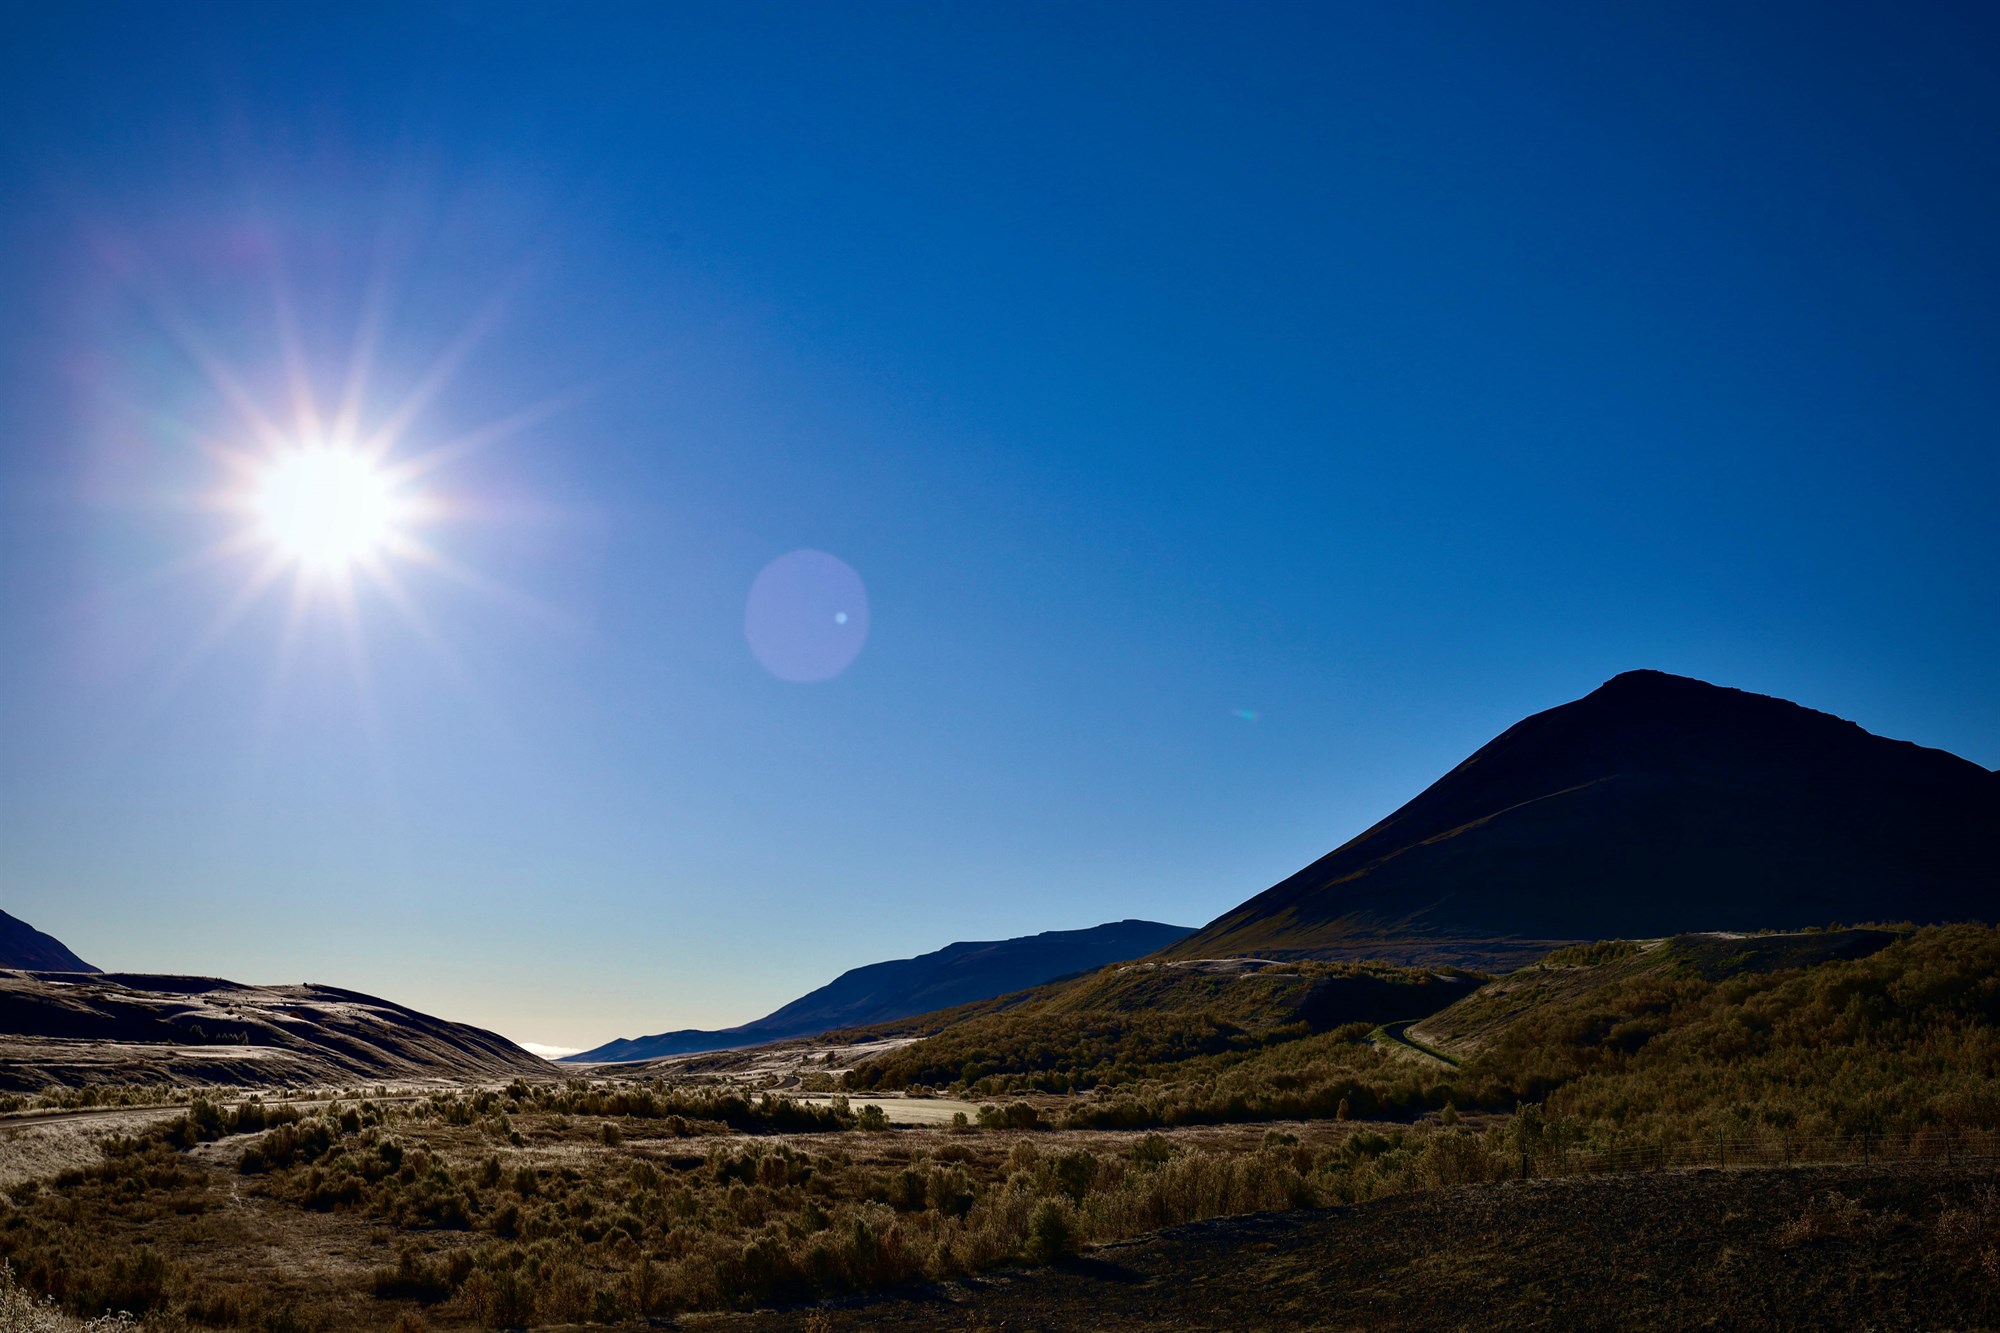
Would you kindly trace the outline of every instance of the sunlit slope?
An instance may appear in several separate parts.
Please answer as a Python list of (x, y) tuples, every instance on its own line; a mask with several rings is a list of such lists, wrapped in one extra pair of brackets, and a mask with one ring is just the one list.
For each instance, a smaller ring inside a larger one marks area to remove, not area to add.
[(212, 978), (126, 974), (91, 975), (0, 971), (0, 1090), (38, 1090), (46, 1086), (133, 1082), (277, 1087), (384, 1081), (484, 1079), (555, 1075), (555, 1068), (490, 1031), (433, 1017), (375, 997), (327, 986), (249, 986)]
[(1519, 722), (1375, 827), (1165, 951), (1172, 959), (1235, 955), (1361, 957), (1516, 967), (1563, 943), (1619, 937), (1657, 937), (1690, 930), (1754, 930), (1862, 920), (1992, 920), (2000, 903), (2000, 776), (1948, 753), (1875, 736), (1848, 722), (1780, 700), (1654, 672), (1632, 672), (1616, 677), (1587, 697)]
[[(1532, 1105), (1534, 1120), (1570, 1147), (1682, 1143), (1719, 1134), (1738, 1140), (1830, 1141), (1846, 1134), (1903, 1135), (1934, 1127), (2000, 1128), (2000, 929), (1955, 923), (1913, 930), (1859, 929), (1750, 936), (1712, 933), (1578, 946), (1474, 990), (1415, 990), (1351, 1011), (1356, 1020), (1321, 1028), (1288, 1018), (1288, 1005), (1336, 964), (1272, 962), (1233, 995), (1190, 986), (1184, 1008), (1145, 993), (1173, 968), (1130, 966), (1105, 979), (1100, 1001), (1069, 1011), (1058, 996), (962, 1019), (926, 1039), (865, 1061), (846, 1076), (858, 1090), (913, 1085), (996, 1100), (1034, 1091), (1084, 1094), (1040, 1112), (1071, 1128), (1125, 1128), (1332, 1117), (1410, 1122), (1450, 1108), (1507, 1115)], [(1421, 1018), (1402, 1031), (1443, 1060), (1398, 1043), (1388, 1017)], [(1189, 964), (1187, 974), (1212, 979), (1207, 964)]]
[(1310, 961), (1287, 963), (1243, 958), (1121, 964), (1081, 978), (919, 1020), (909, 1028), (927, 1033), (922, 1040), (869, 1060), (848, 1076), (850, 1087), (973, 1086), (993, 1076), (1023, 1076), (1048, 1092), (1086, 1089), (1199, 1057), (1250, 1051), (1351, 1024), (1368, 1025), (1429, 1014), (1472, 992), (1487, 978), (1473, 973)]
[(1688, 982), (1708, 986), (1725, 980), (1869, 957), (1905, 936), (1903, 932), (1862, 928), (1754, 935), (1697, 933), (1644, 941), (1607, 941), (1569, 947), (1491, 982), (1409, 1028), (1410, 1037), (1459, 1060), (1468, 1059), (1501, 1041), (1518, 1025), (1524, 1025), (1528, 1042), (1544, 1041), (1556, 1028), (1577, 1029), (1588, 1043), (1630, 1047), (1652, 1033), (1642, 1013), (1622, 1008), (1634, 986)]

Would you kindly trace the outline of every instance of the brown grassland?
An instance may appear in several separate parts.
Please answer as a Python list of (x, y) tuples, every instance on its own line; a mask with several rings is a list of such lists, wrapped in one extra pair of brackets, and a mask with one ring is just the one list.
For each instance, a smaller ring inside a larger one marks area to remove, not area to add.
[[(1958, 1289), (2000, 1277), (1996, 1198), (1981, 1167), (1873, 1164), (1541, 1180), (1612, 1153), (1656, 1150), (1663, 1162), (1702, 1160), (1706, 1145), (1758, 1145), (1767, 1159), (1846, 1158), (1890, 1142), (1939, 1156), (2000, 1127), (2000, 931), (1962, 927), (1724, 939), (1705, 937), (1567, 951), (1434, 1011), (1405, 1044), (1378, 1027), (1421, 981), (1380, 971), (1112, 972), (942, 1027), (847, 1074), (852, 1090), (954, 1091), (992, 1099), (972, 1124), (891, 1130), (874, 1108), (816, 1105), (694, 1081), (522, 1081), (398, 1100), (360, 1095), (296, 1106), (205, 1099), (106, 1145), (100, 1160), (11, 1188), (0, 1206), (0, 1252), (16, 1302), (52, 1301), (37, 1319), (129, 1311), (155, 1329), (346, 1330), (637, 1324), (780, 1307), (814, 1327), (917, 1326), (922, 1317), (1077, 1327), (1088, 1302), (1152, 1301), (1161, 1319), (1194, 1274), (1215, 1290), (1186, 1300), (1186, 1327), (1297, 1326), (1340, 1295), (1358, 1325), (1419, 1326), (1459, 1307), (1471, 1323), (1531, 1323), (1564, 1309), (1608, 1315), (1616, 1291), (1654, 1327), (1702, 1322), (1724, 1280), (1767, 1287), (1814, 1255), (1837, 1255), (1853, 1281), (1797, 1280), (1826, 1310), (1927, 1309), (1953, 1327), (1991, 1322), (1991, 1312)], [(1237, 1275), (1291, 1294), (1265, 1308), (1218, 1295)], [(1701, 1254), (1664, 1287), (1643, 1249)], [(1246, 1222), (1157, 1235), (1205, 1219), (1285, 1212), (1276, 1232)], [(1883, 1293), (1918, 1281), (1949, 1291), (1929, 1304)], [(919, 1294), (902, 1305), (849, 1305), (888, 1290)]]

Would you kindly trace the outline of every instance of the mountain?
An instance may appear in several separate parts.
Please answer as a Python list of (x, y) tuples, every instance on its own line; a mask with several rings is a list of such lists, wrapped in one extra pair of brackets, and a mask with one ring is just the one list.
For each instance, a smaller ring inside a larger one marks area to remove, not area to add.
[(94, 973), (100, 970), (78, 957), (57, 939), (0, 910), (0, 968), (12, 968), (64, 972)]
[(721, 1031), (683, 1030), (633, 1039), (620, 1039), (565, 1059), (571, 1063), (625, 1062), (754, 1045), (913, 1016), (1018, 991), (1061, 977), (1152, 954), (1192, 933), (1190, 928), (1137, 920), (1125, 920), (1082, 930), (1058, 931), (999, 941), (954, 943), (932, 953), (859, 967), (752, 1023)]
[(126, 974), (78, 974), (0, 970), (0, 1090), (35, 1091), (52, 1084), (151, 1083), (269, 1087), (552, 1076), (553, 1067), (492, 1032), (435, 1018), (375, 997), (322, 985), (250, 986), (212, 978)]
[(1945, 752), (1872, 735), (1855, 724), (1784, 701), (1649, 670), (1617, 676), (1586, 697), (1525, 719), (1498, 737), (1379, 824), (1172, 947), (1168, 957), (1263, 956), (1364, 957), (1496, 967), (1517, 966), (1563, 943), (1682, 932), (1796, 927), (1831, 922), (1993, 920), (2000, 903), (2000, 775)]

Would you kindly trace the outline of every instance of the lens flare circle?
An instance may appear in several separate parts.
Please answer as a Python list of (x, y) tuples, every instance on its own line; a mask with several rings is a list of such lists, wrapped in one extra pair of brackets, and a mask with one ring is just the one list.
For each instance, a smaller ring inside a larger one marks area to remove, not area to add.
[(754, 657), (770, 674), (789, 683), (809, 683), (830, 680), (845, 672), (859, 654), (868, 635), (869, 609), (865, 587), (858, 573), (839, 558), (819, 550), (801, 549), (782, 556), (766, 565), (753, 582), (745, 610), (745, 635)]
[(263, 536), (278, 550), (308, 571), (336, 573), (375, 554), (392, 539), (404, 506), (389, 475), (359, 450), (335, 445), (312, 445), (289, 450), (271, 461), (258, 479), (251, 502)]

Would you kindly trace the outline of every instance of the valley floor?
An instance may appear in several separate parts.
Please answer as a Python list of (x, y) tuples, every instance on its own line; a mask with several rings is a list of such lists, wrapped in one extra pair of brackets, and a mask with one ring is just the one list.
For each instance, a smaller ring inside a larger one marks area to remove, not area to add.
[(1101, 1248), (1060, 1268), (1005, 1273), (912, 1295), (810, 1310), (685, 1320), (708, 1333), (774, 1333), (778, 1330), (1089, 1330), (1602, 1329), (1978, 1329), (2000, 1327), (2000, 1177), (1988, 1165), (1951, 1171), (1842, 1167), (1685, 1171), (1488, 1185), (1384, 1199), (1355, 1207), (1212, 1220)]

